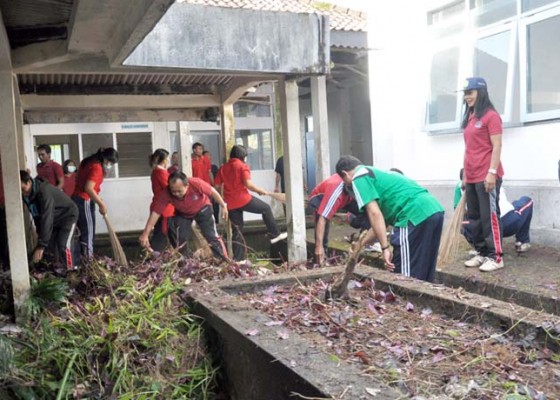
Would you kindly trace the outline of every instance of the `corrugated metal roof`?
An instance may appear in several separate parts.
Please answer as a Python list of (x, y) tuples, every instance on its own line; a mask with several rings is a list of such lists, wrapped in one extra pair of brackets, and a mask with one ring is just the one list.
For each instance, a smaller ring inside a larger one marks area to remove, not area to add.
[(183, 3), (196, 4), (220, 7), (239, 8), (243, 8), (256, 10), (289, 12), (296, 13), (316, 13), (329, 16), (331, 30), (352, 31), (366, 31), (367, 22), (365, 13), (347, 8), (331, 4), (325, 1), (305, 0), (182, 0)]
[(68, 23), (73, 8), (74, 0), (0, 0), (0, 9), (2, 9), (2, 15), (4, 23), (7, 28), (18, 27), (43, 26), (64, 24)]

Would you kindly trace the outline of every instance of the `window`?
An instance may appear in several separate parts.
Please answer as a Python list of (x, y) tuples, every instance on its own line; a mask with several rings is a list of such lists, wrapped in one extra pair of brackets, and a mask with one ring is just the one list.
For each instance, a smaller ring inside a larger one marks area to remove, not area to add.
[[(114, 147), (113, 142), (113, 134), (86, 134), (82, 135), (82, 155), (84, 159), (97, 152), (101, 148)], [(112, 168), (108, 173), (107, 178), (116, 178), (116, 168)]]
[(235, 117), (271, 117), (271, 108), (268, 102), (259, 101), (255, 100), (255, 101), (248, 100), (246, 101), (240, 101), (235, 103), (233, 107)]
[(459, 61), (459, 47), (453, 47), (436, 52), (433, 56), (431, 66), (431, 75), (430, 98), (428, 109), (429, 114), (427, 122), (431, 125), (438, 125), (443, 129), (446, 123), (455, 123), (457, 119), (457, 91), (459, 87), (458, 79)]
[(516, 16), (517, 6), (517, 0), (471, 0), (471, 6), (474, 10), (473, 14), (475, 26), (480, 27), (484, 26), (509, 18)]
[(555, 2), (558, 0), (522, 0), (522, 11), (524, 12), (532, 10)]
[(119, 153), (119, 158), (118, 169), (119, 177), (132, 177), (149, 176), (152, 172), (147, 159), (152, 152), (152, 142), (151, 133), (145, 132), (128, 132), (126, 133), (116, 133), (117, 145), (117, 149)]
[(273, 147), (272, 143), (273, 139), (271, 130), (236, 130), (235, 139), (237, 145), (242, 145), (246, 148), (248, 153), (246, 162), (250, 167), (253, 170), (273, 169)]

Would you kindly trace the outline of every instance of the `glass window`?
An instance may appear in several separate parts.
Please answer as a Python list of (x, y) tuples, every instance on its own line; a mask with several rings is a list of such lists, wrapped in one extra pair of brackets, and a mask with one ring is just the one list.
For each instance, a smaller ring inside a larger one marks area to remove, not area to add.
[(459, 47), (453, 47), (438, 52), (433, 55), (431, 66), (430, 79), (430, 99), (428, 107), (428, 124), (436, 124), (449, 122), (453, 122), (457, 120), (457, 101), (458, 79), (459, 57)]
[(488, 89), (493, 103), (500, 115), (505, 113), (505, 106), (507, 85), (508, 69), (510, 57), (510, 45), (511, 31), (506, 31), (480, 39), (475, 43), (474, 60), (474, 76), (483, 76), (487, 81), (489, 86)]
[(556, 2), (558, 0), (522, 0), (522, 12), (528, 11), (540, 7)]
[(241, 101), (234, 104), (233, 108), (235, 117), (271, 117), (271, 108), (269, 104), (264, 104), (260, 102)]
[(560, 38), (560, 16), (556, 16), (527, 25), (526, 37), (527, 41), (527, 94), (527, 102), (526, 109), (528, 113), (556, 110), (560, 109), (560, 69), (554, 66), (560, 65), (560, 43), (552, 38)]
[(517, 11), (517, 0), (474, 0), (474, 24), (479, 27), (491, 24), (492, 23), (515, 16)]
[(246, 162), (250, 167), (253, 170), (273, 169), (273, 159), (272, 130), (236, 130), (236, 145), (242, 145), (246, 148), (248, 153)]
[[(97, 152), (99, 148), (113, 147), (113, 134), (110, 133), (106, 134), (82, 134), (82, 141), (83, 159)], [(115, 168), (114, 168), (109, 171), (107, 178), (115, 178), (116, 175)]]
[(119, 177), (137, 177), (150, 176), (151, 170), (148, 162), (148, 158), (152, 151), (152, 137), (151, 133), (145, 132), (130, 132), (125, 133), (116, 133), (117, 143), (117, 149), (119, 153), (119, 164), (118, 169), (119, 173)]

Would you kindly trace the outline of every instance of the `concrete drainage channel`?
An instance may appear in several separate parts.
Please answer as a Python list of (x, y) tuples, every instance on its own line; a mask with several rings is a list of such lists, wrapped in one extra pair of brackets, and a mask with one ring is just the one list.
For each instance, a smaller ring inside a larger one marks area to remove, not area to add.
[[(194, 288), (189, 294), (193, 312), (203, 318), (209, 343), (221, 365), (223, 376), (222, 386), (233, 400), (269, 399), (274, 400), (297, 398), (392, 399), (403, 398), (403, 394), (372, 376), (365, 376), (358, 366), (348, 363), (333, 363), (326, 352), (318, 350), (302, 337), (292, 332), (287, 340), (279, 340), (276, 327), (266, 324), (272, 319), (239, 297), (243, 294), (262, 291), (269, 287), (308, 282), (342, 273), (343, 267), (329, 268), (268, 276), (255, 280), (215, 283)], [(535, 335), (534, 342), (557, 352), (560, 344), (550, 337), (558, 336), (558, 332), (551, 332), (543, 327), (543, 322), (552, 327), (560, 327), (560, 317), (461, 290), (417, 281), (384, 271), (363, 266), (356, 269), (356, 279), (369, 278), (374, 280), (376, 289), (390, 291), (419, 307), (429, 306), (434, 312), (444, 314), (452, 319), (493, 326), (502, 335), (505, 331), (508, 336), (522, 338), (530, 334)], [(257, 325), (259, 333), (254, 335), (249, 334)]]

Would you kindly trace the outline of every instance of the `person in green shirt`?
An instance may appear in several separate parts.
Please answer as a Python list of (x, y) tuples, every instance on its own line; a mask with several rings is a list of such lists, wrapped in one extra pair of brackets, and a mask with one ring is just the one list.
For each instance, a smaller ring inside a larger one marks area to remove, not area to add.
[[(370, 166), (364, 166), (358, 158), (348, 155), (340, 157), (336, 165), (336, 171), (347, 185), (351, 186), (359, 208), (367, 213), (373, 232), (380, 242), (387, 269), (404, 275), (431, 282), (435, 280), (435, 270), (444, 219), (444, 210), (441, 204), (424, 188), (411, 179), (396, 172), (386, 171)], [(389, 243), (385, 234), (387, 225), (392, 225), (394, 229)]]

